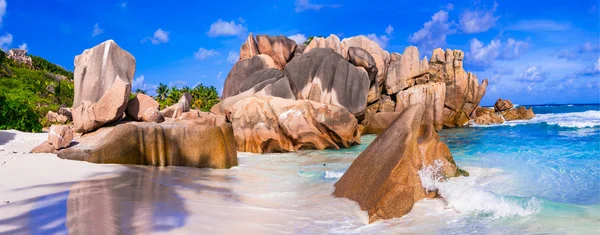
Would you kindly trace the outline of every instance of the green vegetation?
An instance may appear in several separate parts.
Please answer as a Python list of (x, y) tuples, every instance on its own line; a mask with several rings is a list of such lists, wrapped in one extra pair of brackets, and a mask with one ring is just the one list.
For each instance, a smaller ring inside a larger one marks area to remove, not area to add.
[(66, 70), (39, 57), (32, 56), (33, 69), (7, 58), (4, 52), (0, 52), (0, 129), (13, 129), (36, 132), (41, 131), (41, 122), (46, 122), (40, 119), (50, 110), (55, 111), (63, 104), (70, 106), (72, 105), (74, 93), (74, 86), (72, 82), (73, 73)]
[(192, 109), (198, 109), (207, 112), (216, 104), (220, 101), (217, 90), (214, 86), (207, 87), (202, 84), (199, 84), (193, 88), (186, 86), (180, 89), (174, 86), (170, 87), (162, 83), (160, 83), (156, 90), (155, 100), (160, 104), (160, 108), (162, 109), (167, 106), (170, 106), (178, 102), (179, 98), (185, 93), (190, 93), (192, 99), (190, 103)]
[(309, 45), (312, 40), (316, 37), (320, 37), (325, 38), (322, 36), (311, 36), (302, 44), (306, 45)]

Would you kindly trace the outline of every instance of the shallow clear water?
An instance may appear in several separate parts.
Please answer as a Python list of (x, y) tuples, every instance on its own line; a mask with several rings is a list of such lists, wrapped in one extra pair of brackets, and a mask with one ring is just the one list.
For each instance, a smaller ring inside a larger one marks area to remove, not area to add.
[(439, 189), (444, 198), (419, 201), (410, 213), (402, 218), (368, 224), (367, 214), (352, 201), (332, 197), (333, 185), (360, 153), (376, 136), (364, 136), (362, 145), (339, 151), (304, 151), (297, 153), (260, 155), (240, 153), (239, 166), (228, 170), (195, 169), (182, 167), (156, 168), (132, 166), (128, 171), (73, 184), (70, 190), (53, 198), (40, 198), (35, 202), (36, 208), (25, 223), (31, 233), (43, 233), (48, 230), (33, 229), (51, 226), (56, 221), (53, 232), (69, 232), (77, 234), (102, 233), (233, 233), (370, 234), (541, 234), (598, 234), (600, 230), (600, 110), (598, 106), (563, 106), (559, 107), (534, 107), (537, 117), (531, 120), (489, 127), (475, 127), (445, 130), (440, 133), (443, 141), (447, 142), (458, 165), (471, 173), (471, 177), (458, 177), (442, 183), (427, 179), (427, 171), (421, 172), (425, 187)]

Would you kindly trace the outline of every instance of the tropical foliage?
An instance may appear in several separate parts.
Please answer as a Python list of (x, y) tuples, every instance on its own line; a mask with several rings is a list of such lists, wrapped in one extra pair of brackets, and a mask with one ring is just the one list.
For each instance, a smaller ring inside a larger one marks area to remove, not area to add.
[[(74, 86), (72, 82), (73, 73), (70, 72), (41, 58), (32, 56), (33, 64), (33, 68), (29, 68), (10, 59), (2, 52), (0, 55), (0, 93), (1, 97), (0, 112), (0, 129), (15, 129), (25, 131), (41, 131), (41, 122), (46, 122), (39, 117), (44, 117), (47, 112), (51, 110), (56, 111), (63, 104), (67, 106), (72, 106), (74, 94)], [(60, 77), (56, 75), (65, 76)]]
[(154, 97), (160, 105), (161, 110), (162, 109), (167, 106), (170, 106), (178, 102), (181, 96), (185, 93), (190, 94), (192, 98), (191, 103), (191, 108), (195, 109), (199, 109), (203, 111), (210, 111), (211, 108), (220, 101), (217, 90), (214, 86), (207, 87), (200, 83), (193, 88), (187, 86), (180, 88), (173, 86), (169, 87), (161, 82), (156, 90), (156, 96)]

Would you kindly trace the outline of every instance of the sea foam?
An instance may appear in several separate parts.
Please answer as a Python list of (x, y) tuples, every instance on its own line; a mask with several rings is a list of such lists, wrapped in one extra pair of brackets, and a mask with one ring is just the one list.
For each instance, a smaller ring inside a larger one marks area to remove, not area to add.
[(531, 198), (524, 203), (520, 203), (516, 200), (497, 195), (484, 189), (476, 183), (477, 179), (476, 174), (469, 177), (457, 177), (446, 180), (438, 173), (443, 165), (441, 162), (437, 162), (432, 166), (426, 167), (420, 170), (419, 173), (423, 186), (427, 191), (433, 191), (437, 190), (446, 203), (447, 207), (451, 208), (460, 213), (475, 213), (476, 215), (491, 216), (492, 220), (505, 217), (526, 216), (532, 215), (538, 213), (541, 207), (540, 201), (535, 198)]

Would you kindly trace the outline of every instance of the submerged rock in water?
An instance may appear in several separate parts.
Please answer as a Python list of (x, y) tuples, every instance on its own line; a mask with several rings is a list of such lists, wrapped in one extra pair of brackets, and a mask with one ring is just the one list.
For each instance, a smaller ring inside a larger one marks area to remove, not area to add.
[(442, 165), (436, 173), (445, 178), (457, 176), (461, 174), (453, 159), (448, 147), (440, 141), (432, 123), (427, 121), (426, 107), (422, 104), (416, 104), (405, 109), (394, 121), (388, 129), (379, 136), (359, 155), (346, 172), (335, 185), (334, 196), (347, 198), (357, 202), (363, 210), (368, 211), (370, 223), (382, 219), (387, 219), (400, 217), (410, 212), (415, 202), (428, 196), (421, 182), (418, 171), (426, 167), (436, 165)]
[(511, 109), (501, 112), (504, 117), (505, 120), (506, 118), (506, 121), (519, 120), (527, 120), (531, 119), (536, 116), (535, 115), (532, 109), (532, 108), (527, 109), (522, 106), (517, 107), (519, 108), (515, 108)]
[(494, 109), (490, 108), (483, 108), (479, 107), (474, 111), (476, 118), (475, 116), (474, 122), (479, 125), (502, 124), (505, 121), (501, 114), (499, 113), (494, 112)]
[[(192, 120), (168, 120), (162, 123), (132, 122), (119, 123), (113, 126), (104, 127), (75, 139), (77, 143), (68, 148), (57, 151), (58, 157), (66, 159), (86, 161), (94, 163), (127, 164), (159, 166), (179, 166), (219, 168), (229, 168), (237, 165), (237, 154), (231, 124), (227, 123), (222, 123), (218, 126)], [(40, 148), (35, 148), (38, 153)]]
[(500, 98), (495, 102), (494, 106), (494, 110), (495, 112), (499, 112), (507, 110), (514, 108), (514, 106), (510, 100), (504, 100), (501, 98)]

